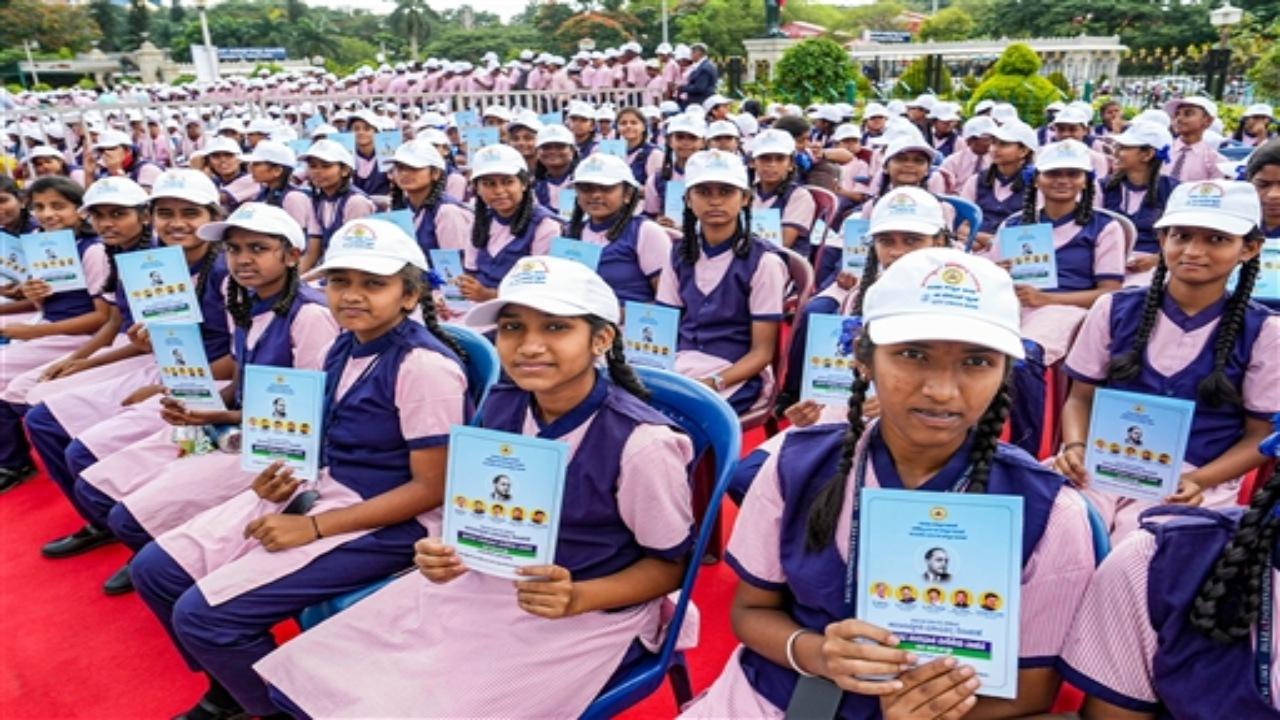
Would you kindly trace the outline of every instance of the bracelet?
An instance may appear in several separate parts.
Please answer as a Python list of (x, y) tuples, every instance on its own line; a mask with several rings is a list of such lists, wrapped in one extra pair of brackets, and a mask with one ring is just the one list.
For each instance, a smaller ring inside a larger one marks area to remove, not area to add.
[(1072, 442), (1064, 443), (1060, 449), (1060, 453), (1064, 453), (1074, 447), (1079, 447), (1083, 449), (1086, 447), (1086, 443), (1081, 441), (1074, 441)]
[(309, 518), (312, 520), (313, 528), (315, 532), (315, 539), (320, 539), (323, 537), (319, 528), (317, 518), (314, 514)]
[(794, 653), (794, 649), (795, 643), (799, 636), (805, 633), (811, 633), (812, 631), (806, 628), (800, 628), (792, 633), (787, 640), (785, 650), (787, 659), (792, 669), (803, 677), (815, 677), (815, 674), (806, 671), (800, 667), (795, 658)]

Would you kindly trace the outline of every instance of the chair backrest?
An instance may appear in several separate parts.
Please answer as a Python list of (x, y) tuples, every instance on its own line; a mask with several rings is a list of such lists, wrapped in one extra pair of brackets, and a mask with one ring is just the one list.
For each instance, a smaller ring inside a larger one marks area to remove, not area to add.
[(982, 209), (974, 203), (966, 199), (951, 195), (937, 195), (938, 199), (951, 205), (955, 212), (953, 231), (957, 231), (962, 223), (968, 223), (969, 231), (964, 246), (965, 252), (970, 252), (983, 218)]
[(648, 403), (680, 426), (691, 438), (698, 456), (709, 449), (714, 460), (714, 486), (705, 511), (700, 521), (694, 546), (682, 579), (678, 597), (661, 645), (653, 662), (646, 664), (643, 670), (614, 684), (593, 701), (583, 718), (605, 718), (612, 717), (647, 696), (662, 683), (676, 647), (676, 643), (690, 603), (695, 580), (708, 546), (724, 496), (737, 464), (741, 449), (741, 435), (737, 415), (724, 400), (700, 383), (672, 372), (646, 367), (635, 367), (635, 371), (651, 395)]
[(813, 185), (806, 185), (805, 189), (809, 191), (814, 199), (817, 219), (822, 219), (829, 229), (832, 225), (838, 205), (838, 200), (836, 195), (828, 189)]
[(1111, 545), (1109, 531), (1099, 511), (1082, 492), (1076, 495), (1081, 499), (1085, 506), (1090, 527), (1095, 557), (1095, 565), (1100, 565), (1110, 551)]
[[(477, 410), (481, 407), (491, 386), (498, 381), (500, 370), (500, 363), (494, 346), (483, 336), (465, 327), (449, 324), (441, 324), (441, 329), (455, 340), (467, 354), (466, 369), (470, 396)], [(472, 420), (472, 424), (477, 424), (479, 420), (478, 410)]]
[[(790, 278), (790, 290), (784, 305), (784, 315), (791, 316), (805, 306), (812, 296), (815, 284), (815, 272), (809, 260), (792, 250), (783, 247), (779, 247), (774, 250), (780, 254), (787, 266)], [(763, 424), (771, 415), (776, 396), (781, 390), (782, 385), (781, 378), (785, 378), (790, 342), (795, 342), (794, 333), (786, 332), (779, 328), (774, 356), (771, 366), (775, 381), (772, 388), (772, 396), (758, 400), (753, 409), (740, 416), (741, 428), (745, 431)]]
[(1125, 252), (1124, 257), (1128, 258), (1134, 249), (1137, 239), (1137, 230), (1135, 225), (1130, 218), (1121, 213), (1096, 206), (1093, 210), (1114, 219), (1120, 223), (1123, 230), (1125, 241)]

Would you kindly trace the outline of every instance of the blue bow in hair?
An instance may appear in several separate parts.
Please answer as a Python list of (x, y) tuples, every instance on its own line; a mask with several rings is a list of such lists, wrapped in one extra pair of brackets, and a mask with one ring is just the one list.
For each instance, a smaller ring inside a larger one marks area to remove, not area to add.
[(1241, 164), (1236, 167), (1236, 172), (1234, 180), (1238, 181), (1247, 181), (1247, 165)]
[(424, 277), (428, 282), (432, 290), (437, 290), (445, 286), (446, 283), (442, 276), (433, 269), (425, 272)]
[(1036, 169), (1032, 164), (1028, 163), (1023, 168), (1021, 172), (1021, 177), (1024, 184), (1029, 184), (1033, 181)]
[(1165, 147), (1158, 148), (1155, 153), (1155, 157), (1160, 160), (1161, 163), (1169, 163), (1171, 158), (1170, 153), (1170, 146), (1163, 146)]
[(843, 320), (841, 326), (841, 333), (837, 343), (838, 349), (842, 356), (851, 356), (854, 352), (854, 344), (858, 336), (863, 324), (862, 317), (848, 317)]

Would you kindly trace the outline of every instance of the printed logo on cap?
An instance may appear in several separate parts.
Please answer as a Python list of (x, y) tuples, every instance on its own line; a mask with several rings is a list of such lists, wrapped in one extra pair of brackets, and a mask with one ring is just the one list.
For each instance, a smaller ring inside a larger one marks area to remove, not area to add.
[(256, 209), (245, 205), (237, 209), (229, 219), (230, 220), (252, 220), (256, 214)]
[(708, 160), (705, 166), (707, 170), (733, 170), (735, 166), (730, 163), (729, 156), (719, 153), (714, 153)]
[(905, 193), (896, 195), (889, 200), (887, 207), (887, 211), (893, 215), (917, 215), (918, 206), (915, 200)]
[(928, 305), (950, 307), (973, 311), (979, 311), (982, 288), (976, 276), (966, 267), (957, 263), (949, 263), (930, 272), (921, 282), (921, 302)]
[(161, 178), (156, 190), (166, 190), (185, 189), (187, 185), (183, 177), (176, 175), (166, 174)]
[(356, 250), (368, 250), (374, 247), (376, 240), (376, 234), (374, 230), (368, 226), (363, 224), (355, 224), (348, 228), (341, 239), (341, 242), (344, 249)]
[(600, 172), (605, 170), (605, 162), (601, 157), (592, 155), (580, 166), (584, 171), (591, 172)]
[(1188, 192), (1187, 207), (1214, 208), (1221, 208), (1224, 192), (1222, 188), (1212, 183), (1201, 183)]
[(550, 267), (544, 261), (533, 258), (527, 258), (520, 261), (509, 278), (508, 285), (512, 287), (532, 285), (548, 285)]
[(498, 149), (499, 146), (491, 146), (483, 149), (477, 154), (476, 161), (479, 162), (496, 162), (501, 160), (502, 158), (501, 154)]

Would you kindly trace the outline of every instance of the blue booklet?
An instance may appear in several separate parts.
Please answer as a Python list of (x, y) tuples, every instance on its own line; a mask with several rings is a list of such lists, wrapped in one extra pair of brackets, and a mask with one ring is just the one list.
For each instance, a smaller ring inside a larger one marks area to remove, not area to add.
[(685, 181), (672, 179), (666, 183), (663, 215), (674, 221), (678, 225), (683, 222), (685, 203)]
[(324, 117), (319, 113), (314, 113), (304, 121), (304, 129), (308, 134), (312, 132), (324, 122)]
[(183, 250), (175, 245), (120, 254), (115, 258), (120, 280), (125, 290), (130, 312), (136, 322), (202, 323), (203, 317)]
[(412, 239), (416, 240), (416, 228), (414, 223), (412, 210), (404, 209), (399, 210), (387, 211), (369, 215), (367, 219), (374, 219), (387, 221), (395, 225), (401, 229)]
[(323, 430), (325, 387), (325, 372), (255, 365), (247, 365), (244, 370), (241, 468), (256, 473), (277, 460), (283, 460), (299, 479), (309, 480), (317, 479)]
[(623, 339), (628, 361), (634, 365), (674, 370), (679, 327), (679, 309), (654, 304), (626, 301), (624, 305), (624, 318)]
[(331, 140), (340, 144), (350, 152), (354, 156), (356, 152), (355, 139), (354, 133), (349, 132), (327, 135), (327, 139)]
[(752, 210), (751, 217), (752, 232), (761, 239), (777, 247), (783, 247), (781, 216), (780, 210), (776, 208), (761, 208)]
[(1056, 289), (1058, 285), (1057, 265), (1051, 226), (1047, 222), (1028, 225), (1003, 226), (997, 231), (998, 257), (1003, 261), (1011, 261), (1009, 272), (1015, 283), (1028, 285), (1040, 289)]
[(824, 244), (826, 240), (828, 229), (825, 221), (819, 218), (815, 220), (810, 236), (811, 245), (816, 248)]
[(549, 255), (574, 260), (592, 269), (593, 271), (597, 269), (604, 246), (561, 236), (552, 239)]
[[(1260, 271), (1256, 278), (1251, 298), (1258, 300), (1280, 300), (1280, 238), (1269, 238), (1264, 241), (1260, 256)], [(1232, 273), (1228, 280), (1227, 291), (1234, 292), (1238, 283), (1239, 273), (1239, 266)]]
[(861, 491), (858, 528), (856, 618), (888, 630), (901, 640), (899, 648), (916, 654), (921, 663), (949, 655), (972, 667), (981, 683), (977, 694), (1010, 699), (1016, 697), (1020, 632), (1020, 596), (1023, 525), (1022, 497), (867, 488)]
[(521, 567), (554, 564), (569, 451), (568, 445), (562, 442), (473, 427), (453, 426), (449, 436), (442, 538), (444, 544), (455, 549), (465, 566), (471, 570), (508, 579), (517, 579), (516, 570)]
[(1195, 411), (1195, 403), (1189, 400), (1100, 388), (1094, 392), (1085, 457), (1086, 470), (1092, 487), (1114, 495), (1159, 503), (1176, 491), (1181, 474), (1183, 460)]
[(481, 124), (478, 114), (473, 110), (464, 110), (455, 112), (453, 116), (456, 126), (461, 129), (480, 126)]
[(557, 198), (559, 216), (566, 220), (571, 219), (576, 203), (576, 189), (571, 185), (560, 188)]
[(804, 364), (802, 375), (801, 399), (834, 405), (847, 403), (852, 388), (854, 360), (853, 353), (854, 342), (861, 329), (861, 319), (857, 317), (829, 314), (815, 314), (810, 317), (805, 343)]
[(845, 220), (842, 229), (843, 249), (842, 254), (841, 271), (853, 274), (860, 279), (864, 271), (870, 246), (870, 238), (868, 234), (869, 223), (867, 219), (851, 217)]
[(445, 300), (450, 309), (457, 311), (464, 311), (470, 307), (471, 303), (464, 298), (458, 284), (458, 279), (465, 274), (462, 258), (462, 251), (454, 249), (431, 249), (428, 259), (432, 268), (444, 283), (441, 289)]
[(558, 125), (563, 123), (563, 118), (560, 112), (549, 112), (538, 115), (539, 122), (544, 125)]
[(403, 142), (403, 138), (402, 131), (397, 130), (375, 132), (374, 142), (375, 146), (375, 154), (380, 157), (391, 158)]
[(622, 139), (608, 139), (599, 141), (595, 149), (595, 152), (614, 156), (626, 160), (627, 150), (626, 141)]
[(80, 257), (77, 251), (75, 235), (71, 230), (65, 229), (49, 232), (35, 232), (21, 235), (23, 254), (27, 261), (30, 278), (45, 281), (51, 288), (53, 293), (57, 293), (87, 288), (87, 282)]
[(212, 375), (198, 324), (187, 323), (183, 324), (151, 324), (147, 326), (154, 357), (160, 370), (161, 381), (169, 396), (183, 403), (187, 408), (206, 410), (224, 410), (225, 406)]
[(0, 231), (0, 284), (22, 283), (28, 279), (28, 272), (21, 240), (17, 237)]
[(313, 143), (313, 139), (305, 138), (287, 141), (287, 146), (294, 152), (295, 156), (299, 157), (306, 153)]
[(498, 129), (494, 127), (476, 127), (465, 127), (461, 131), (462, 138), (469, 150), (473, 151), (480, 148), (498, 144), (500, 139)]

